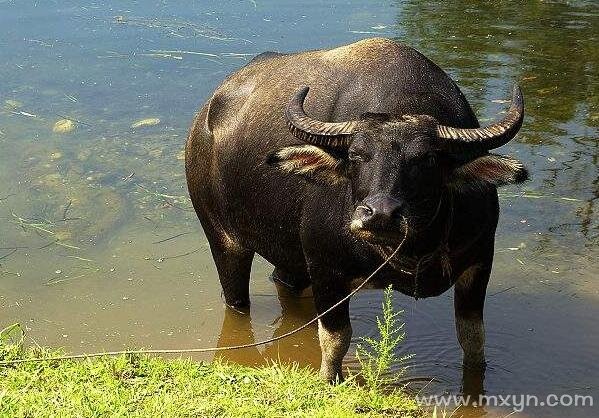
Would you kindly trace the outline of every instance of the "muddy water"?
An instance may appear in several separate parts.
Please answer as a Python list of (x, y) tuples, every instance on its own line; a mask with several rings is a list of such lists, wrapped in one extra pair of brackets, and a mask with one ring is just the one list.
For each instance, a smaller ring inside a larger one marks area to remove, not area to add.
[[(599, 7), (592, 2), (533, 2), (524, 8), (502, 2), (496, 6), (461, 2), (409, 2), (312, 1), (300, 8), (297, 2), (264, 1), (176, 2), (133, 2), (125, 8), (117, 2), (41, 1), (0, 1), (0, 269), (0, 324), (23, 323), (32, 342), (78, 352), (138, 347), (173, 348), (244, 343), (284, 333), (315, 315), (310, 298), (298, 298), (278, 290), (268, 279), (272, 266), (257, 258), (253, 268), (251, 317), (225, 311), (209, 249), (186, 194), (182, 157), (186, 131), (196, 109), (227, 74), (244, 64), (251, 55), (267, 50), (289, 51), (332, 46), (375, 35), (402, 39), (435, 60), (457, 80), (484, 123), (504, 109), (511, 82), (519, 80), (527, 100), (527, 119), (519, 137), (503, 150), (524, 160), (535, 178), (524, 186), (501, 189), (502, 215), (498, 229), (496, 258), (486, 308), (488, 366), (484, 378), (461, 370), (461, 354), (453, 331), (452, 294), (416, 302), (397, 294), (394, 303), (405, 311), (407, 338), (399, 354), (414, 353), (402, 382), (424, 394), (531, 394), (543, 399), (548, 394), (591, 394), (599, 403), (599, 339), (596, 319), (599, 315), (599, 140)], [(270, 346), (225, 354), (231, 360), (253, 365), (277, 358), (317, 366), (321, 360), (314, 328)], [(352, 301), (353, 339), (372, 334), (382, 293), (367, 290)], [(593, 408), (530, 408), (525, 408), (524, 416), (593, 416)], [(505, 416), (510, 408), (488, 406), (460, 410), (454, 415)], [(76, 122), (71, 132), (53, 132), (55, 122), (66, 118)], [(131, 126), (147, 117), (160, 119), (136, 128)], [(351, 355), (346, 358), (347, 367), (357, 366)]]

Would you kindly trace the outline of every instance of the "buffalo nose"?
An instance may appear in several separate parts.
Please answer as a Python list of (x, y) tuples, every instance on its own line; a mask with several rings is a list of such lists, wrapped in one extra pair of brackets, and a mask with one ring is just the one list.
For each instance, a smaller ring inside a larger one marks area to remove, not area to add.
[(401, 217), (402, 211), (402, 203), (396, 199), (389, 197), (377, 196), (365, 199), (356, 209), (356, 219), (358, 219), (362, 222), (363, 228), (370, 229), (381, 229), (387, 227), (390, 223), (394, 223)]

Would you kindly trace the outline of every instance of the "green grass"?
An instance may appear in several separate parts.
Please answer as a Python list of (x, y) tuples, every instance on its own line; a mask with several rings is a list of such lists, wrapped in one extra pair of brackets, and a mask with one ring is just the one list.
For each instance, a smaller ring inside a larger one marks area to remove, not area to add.
[[(316, 417), (391, 416), (413, 417), (420, 415), (416, 404), (400, 391), (384, 394), (359, 387), (352, 381), (334, 386), (324, 383), (313, 370), (296, 366), (276, 365), (260, 368), (253, 368), (220, 362), (198, 363), (188, 360), (167, 360), (157, 357), (135, 356), (122, 356), (115, 358), (100, 358), (78, 361), (27, 363), (0, 369), (0, 415), (8, 417), (93, 416), (186, 417), (252, 417), (305, 416)], [(29, 354), (38, 356), (39, 352)]]
[[(184, 359), (167, 360), (159, 357), (139, 356), (122, 356), (81, 360), (49, 361), (0, 367), (0, 417), (92, 417), (101, 416), (122, 417), (279, 417), (283, 416), (304, 417), (350, 417), (359, 416), (380, 417), (385, 416), (414, 417), (421, 416), (421, 412), (414, 401), (399, 390), (387, 393), (358, 386), (353, 378), (340, 385), (330, 385), (322, 380), (314, 370), (296, 366), (275, 364), (267, 367), (255, 368), (220, 362), (202, 363)], [(0, 346), (0, 359), (4, 360), (34, 356), (56, 354), (43, 349), (31, 349), (25, 352), (13, 346)]]

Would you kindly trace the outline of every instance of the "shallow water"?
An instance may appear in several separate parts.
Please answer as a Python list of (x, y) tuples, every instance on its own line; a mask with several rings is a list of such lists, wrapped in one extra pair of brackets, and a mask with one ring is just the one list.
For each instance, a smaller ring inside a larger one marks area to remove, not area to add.
[[(208, 246), (186, 194), (182, 155), (186, 133), (195, 111), (224, 77), (264, 50), (289, 51), (335, 46), (374, 35), (402, 39), (434, 60), (458, 82), (484, 124), (505, 109), (511, 82), (520, 82), (527, 102), (527, 117), (520, 135), (503, 150), (524, 160), (534, 176), (525, 186), (503, 188), (495, 264), (486, 307), (488, 366), (483, 383), (485, 394), (591, 394), (599, 403), (599, 339), (596, 319), (599, 315), (599, 140), (599, 6), (590, 1), (528, 3), (526, 8), (501, 2), (497, 5), (466, 2), (415, 2), (310, 1), (300, 8), (297, 2), (263, 1), (136, 1), (124, 7), (118, 2), (45, 1), (41, 2), (0, 0), (0, 285), (0, 324), (22, 322), (31, 341), (78, 352), (139, 347), (174, 348), (244, 343), (284, 333), (315, 315), (310, 298), (297, 298), (278, 290), (267, 278), (272, 268), (259, 258), (253, 268), (251, 318), (225, 311)], [(405, 310), (407, 338), (399, 354), (414, 353), (402, 382), (424, 394), (478, 393), (482, 381), (468, 373), (462, 376), (461, 357), (453, 327), (452, 296), (450, 292), (435, 299), (414, 301), (397, 293), (394, 303)], [(227, 353), (229, 359), (252, 365), (276, 358), (318, 366), (321, 357), (314, 328), (269, 346)], [(352, 301), (354, 341), (372, 333), (381, 298), (380, 291), (365, 291)], [(525, 416), (593, 416), (591, 408), (526, 408)], [(505, 416), (511, 409), (487, 407), (462, 409), (453, 416)], [(76, 121), (71, 133), (53, 133), (54, 123), (66, 117)], [(132, 128), (133, 123), (146, 118), (160, 118), (159, 124)], [(349, 354), (346, 366), (357, 366)]]

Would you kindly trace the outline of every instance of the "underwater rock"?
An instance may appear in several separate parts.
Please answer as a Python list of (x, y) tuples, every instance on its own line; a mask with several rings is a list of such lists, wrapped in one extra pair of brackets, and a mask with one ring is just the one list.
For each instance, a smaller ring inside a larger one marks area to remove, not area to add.
[(9, 100), (5, 100), (4, 104), (5, 102), (4, 108), (7, 110), (12, 110), (17, 109), (22, 107), (23, 105), (22, 103), (16, 100), (8, 99)]
[(53, 128), (53, 132), (62, 134), (72, 132), (75, 128), (75, 124), (72, 120), (66, 119), (60, 119), (54, 124)]
[[(31, 180), (28, 192), (14, 197), (14, 212), (24, 219), (43, 223), (42, 227), (51, 232), (40, 231), (32, 227), (25, 226), (26, 231), (37, 240), (40, 234), (44, 239), (58, 242), (58, 245), (85, 246), (96, 245), (114, 236), (129, 217), (130, 208), (122, 190), (110, 185), (109, 181), (98, 183), (104, 176), (110, 176), (110, 170), (93, 159), (94, 151), (86, 149), (87, 152), (49, 148), (45, 143), (37, 142), (28, 147), (24, 160), (18, 167), (20, 176)], [(90, 158), (84, 167), (79, 160), (72, 157)], [(93, 184), (86, 180), (86, 176), (93, 176)], [(36, 158), (45, 155), (51, 158)]]
[(156, 158), (161, 157), (163, 153), (163, 150), (159, 148), (151, 150), (148, 153), (149, 156)]
[(54, 237), (59, 241), (68, 241), (72, 239), (72, 235), (71, 231), (64, 229), (63, 230), (59, 230), (55, 232)]
[(34, 184), (35, 184), (46, 187), (53, 188), (60, 186), (64, 184), (64, 181), (62, 177), (59, 173), (51, 173), (43, 176), (37, 180)]
[(92, 152), (90, 149), (86, 148), (82, 150), (77, 154), (77, 159), (81, 161), (85, 161), (91, 156)]
[(131, 128), (137, 128), (141, 127), (154, 126), (159, 124), (160, 123), (160, 119), (156, 118), (147, 118), (134, 122), (131, 126)]
[(62, 158), (62, 153), (59, 151), (55, 151), (50, 154), (50, 160), (54, 161)]

